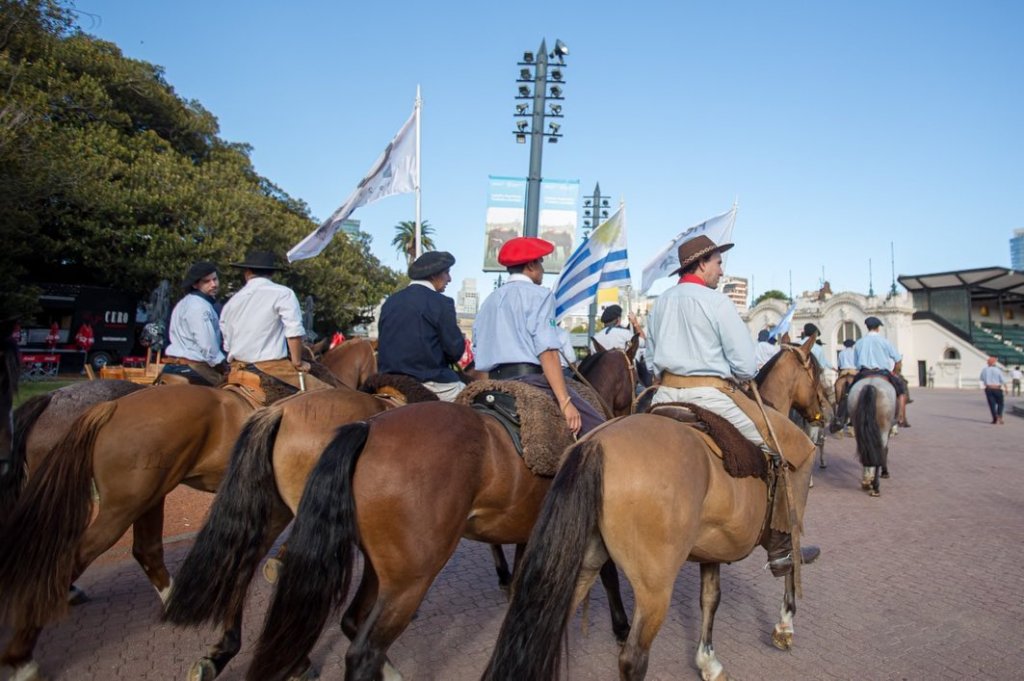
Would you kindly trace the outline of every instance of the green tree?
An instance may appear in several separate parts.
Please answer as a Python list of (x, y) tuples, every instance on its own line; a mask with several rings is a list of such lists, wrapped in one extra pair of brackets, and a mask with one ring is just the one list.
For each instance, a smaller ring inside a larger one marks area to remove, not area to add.
[[(396, 232), (391, 244), (396, 250), (406, 258), (407, 265), (411, 265), (415, 258), (415, 221), (403, 221), (394, 227)], [(434, 242), (430, 236), (434, 231), (427, 221), (423, 220), (421, 224), (421, 244), (423, 252), (436, 250)]]
[(768, 290), (764, 292), (754, 300), (752, 307), (756, 307), (761, 302), (765, 300), (775, 299), (789, 302), (789, 296), (781, 291), (777, 290)]

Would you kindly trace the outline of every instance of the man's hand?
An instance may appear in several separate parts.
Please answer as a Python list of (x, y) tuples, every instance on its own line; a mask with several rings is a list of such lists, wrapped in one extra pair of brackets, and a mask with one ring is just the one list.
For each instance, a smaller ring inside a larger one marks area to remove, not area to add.
[(292, 365), (297, 371), (304, 372), (309, 372), (311, 367), (309, 363), (301, 360), (297, 362), (292, 361)]
[(636, 313), (630, 312), (628, 316), (628, 319), (633, 328), (635, 332), (639, 334), (641, 338), (645, 338), (645, 334), (643, 328), (635, 314)]
[(571, 432), (575, 435), (580, 431), (582, 424), (582, 420), (578, 411), (568, 398), (565, 406), (562, 410), (568, 426)]

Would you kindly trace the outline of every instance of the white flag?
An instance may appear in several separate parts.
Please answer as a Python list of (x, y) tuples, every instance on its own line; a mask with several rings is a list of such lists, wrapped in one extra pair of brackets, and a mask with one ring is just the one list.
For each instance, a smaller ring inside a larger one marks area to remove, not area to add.
[(342, 222), (357, 208), (394, 194), (414, 192), (418, 187), (419, 175), (419, 161), (416, 151), (416, 131), (415, 122), (419, 110), (414, 112), (343, 205), (339, 208), (313, 232), (287, 252), (289, 262), (314, 257), (323, 251), (340, 227)]
[(793, 302), (778, 324), (769, 331), (769, 338), (779, 338), (789, 330), (796, 308), (796, 302)]
[(702, 234), (706, 236), (719, 245), (729, 242), (735, 222), (737, 208), (735, 204), (728, 212), (711, 218), (688, 229), (679, 234), (646, 265), (642, 274), (641, 293), (646, 293), (658, 279), (668, 276), (679, 267), (678, 250), (680, 245)]
[(589, 238), (580, 245), (567, 261), (554, 287), (556, 320), (560, 320), (569, 311), (593, 299), (599, 288), (614, 287), (630, 279), (627, 251), (624, 206), (610, 218), (593, 231)]

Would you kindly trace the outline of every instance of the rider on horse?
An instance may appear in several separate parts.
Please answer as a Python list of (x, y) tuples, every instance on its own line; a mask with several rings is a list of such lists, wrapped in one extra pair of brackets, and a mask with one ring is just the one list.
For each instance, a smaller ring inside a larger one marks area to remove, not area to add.
[(458, 326), (454, 301), (442, 293), (451, 280), (450, 269), (456, 259), (448, 252), (432, 251), (419, 256), (409, 267), (408, 274), (412, 281), (408, 287), (390, 296), (383, 305), (380, 313), (378, 343), (378, 368), (381, 373), (410, 375), (445, 401), (453, 401), (465, 386), (449, 365), (459, 361), (465, 351), (465, 339)]
[(185, 366), (211, 386), (223, 384), (226, 367), (226, 356), (222, 349), (222, 340), (218, 316), (215, 306), (219, 283), (218, 269), (215, 263), (200, 260), (191, 266), (182, 283), (185, 294), (172, 311), (169, 329), (170, 343), (166, 349), (165, 363)]
[(582, 434), (597, 426), (605, 419), (573, 390), (567, 387), (559, 362), (559, 353), (562, 343), (557, 334), (552, 290), (540, 286), (544, 276), (543, 257), (553, 251), (552, 243), (535, 237), (516, 237), (504, 243), (497, 258), (510, 275), (506, 283), (488, 297), (481, 306), (474, 324), (473, 342), (477, 368), (488, 373), (492, 380), (518, 380), (552, 392), (572, 433)]
[(855, 340), (847, 339), (843, 341), (844, 349), (838, 353), (838, 376), (836, 380), (834, 389), (837, 408), (834, 421), (830, 427), (831, 432), (836, 432), (845, 426), (848, 418), (846, 399), (846, 394), (857, 373), (854, 348)]
[(274, 273), (284, 268), (277, 265), (274, 254), (266, 251), (251, 251), (242, 263), (232, 263), (231, 267), (243, 269), (246, 283), (225, 305), (222, 311), (220, 323), (225, 348), (233, 368), (244, 368), (251, 364), (262, 372), (297, 388), (311, 390), (332, 387), (309, 374), (310, 364), (302, 360), (302, 340), (305, 335), (299, 302), (293, 290), (270, 280)]
[(903, 357), (886, 338), (880, 334), (879, 329), (884, 324), (877, 317), (869, 316), (864, 321), (869, 332), (854, 344), (855, 362), (858, 372), (853, 382), (872, 375), (881, 375), (888, 379), (896, 391), (898, 404), (898, 425), (909, 427), (906, 417), (906, 408), (908, 391), (907, 382), (899, 375)]
[[(660, 386), (651, 403), (691, 403), (723, 417), (735, 426), (740, 433), (770, 456), (777, 457), (778, 453), (772, 451), (759, 427), (740, 401), (751, 402), (738, 390), (737, 383), (753, 379), (756, 374), (753, 342), (732, 301), (725, 295), (715, 290), (723, 273), (721, 254), (734, 246), (730, 243), (718, 245), (702, 234), (680, 245), (678, 252), (680, 266), (673, 274), (682, 274), (679, 284), (663, 293), (656, 302), (650, 314), (648, 323), (649, 355), (656, 371), (660, 371)], [(792, 538), (790, 534), (773, 529), (769, 545), (769, 565), (776, 576), (788, 574), (792, 569)], [(808, 545), (802, 549), (803, 563), (813, 562), (820, 550)]]

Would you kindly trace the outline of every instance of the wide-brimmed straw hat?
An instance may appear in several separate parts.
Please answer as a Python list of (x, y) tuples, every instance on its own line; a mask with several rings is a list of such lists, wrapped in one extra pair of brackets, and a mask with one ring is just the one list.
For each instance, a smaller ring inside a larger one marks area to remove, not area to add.
[(693, 263), (716, 252), (723, 253), (733, 247), (734, 243), (728, 243), (720, 245), (715, 244), (710, 238), (705, 235), (700, 235), (681, 244), (678, 249), (678, 257), (680, 264), (679, 268), (672, 272), (670, 276), (676, 275), (680, 273)]

